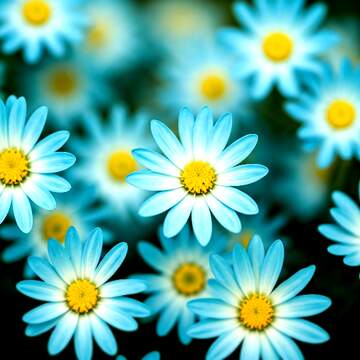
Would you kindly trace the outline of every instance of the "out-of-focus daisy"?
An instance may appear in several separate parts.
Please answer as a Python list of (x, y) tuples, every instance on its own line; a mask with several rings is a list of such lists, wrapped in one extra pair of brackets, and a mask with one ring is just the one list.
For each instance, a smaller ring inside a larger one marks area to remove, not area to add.
[(240, 31), (232, 28), (221, 30), (220, 38), (234, 53), (238, 55), (239, 61), (235, 70), (235, 75), (241, 78), (250, 78), (252, 83), (252, 94), (254, 98), (261, 99), (269, 93), (275, 84), (284, 96), (294, 96), (298, 94), (300, 82), (299, 73), (304, 71), (319, 73), (321, 69), (320, 55), (322, 55), (338, 41), (338, 37), (335, 32), (328, 30), (318, 30), (321, 23), (324, 19), (326, 14), (326, 6), (322, 4), (315, 4), (305, 10), (303, 6), (303, 1), (293, 1), (285, 2), (281, 0), (272, 1), (257, 1), (254, 8), (242, 1), (234, 4), (234, 13), (238, 21), (242, 24), (244, 29)]
[(74, 336), (75, 352), (79, 360), (91, 360), (93, 350), (93, 339), (104, 352), (110, 355), (114, 355), (118, 352), (116, 340), (108, 324), (122, 331), (135, 331), (139, 326), (133, 317), (144, 317), (149, 315), (149, 310), (142, 303), (126, 296), (142, 292), (146, 287), (142, 281), (134, 279), (122, 279), (108, 282), (118, 269), (124, 260), (127, 253), (127, 243), (120, 243), (113, 247), (99, 263), (103, 245), (102, 233), (100, 229), (94, 229), (83, 243), (74, 228), (69, 229), (63, 246), (56, 240), (49, 240), (48, 245), (49, 261), (39, 257), (30, 257), (28, 261), (31, 268), (42, 281), (34, 280), (25, 280), (17, 284), (17, 289), (22, 293), (32, 298), (47, 302), (24, 314), (23, 321), (28, 324), (25, 332), (27, 336), (36, 336), (52, 330), (48, 345), (49, 354), (54, 355), (60, 353)]
[[(4, 238), (12, 241), (12, 245), (6, 248), (2, 254), (2, 260), (8, 263), (16, 261), (30, 255), (39, 256), (43, 257), (47, 255), (47, 243), (50, 238), (58, 240), (60, 243), (64, 243), (67, 231), (72, 226), (76, 227), (81, 237), (85, 236), (93, 228), (108, 217), (110, 213), (108, 208), (103, 207), (93, 207), (96, 200), (96, 192), (92, 187), (85, 190), (79, 190), (75, 188), (57, 200), (57, 205), (56, 209), (50, 212), (44, 210), (35, 212), (33, 231), (29, 234), (23, 234), (13, 225), (3, 225), (0, 229), (0, 236)], [(25, 272), (26, 277), (33, 275), (30, 268), (26, 265)], [(105, 231), (105, 241), (111, 239), (111, 232)]]
[[(344, 256), (344, 263), (349, 266), (360, 266), (360, 207), (350, 197), (343, 193), (338, 191), (335, 191), (332, 196), (334, 202), (336, 206), (330, 210), (331, 215), (337, 224), (325, 224), (319, 226), (319, 231), (327, 238), (337, 243), (329, 246), (328, 250), (331, 254), (339, 256)], [(359, 185), (359, 199), (360, 197), (360, 183)]]
[(279, 237), (279, 232), (281, 228), (285, 225), (286, 221), (286, 217), (282, 215), (278, 215), (270, 217), (266, 208), (267, 207), (260, 204), (259, 211), (257, 215), (248, 217), (243, 223), (242, 231), (238, 234), (232, 234), (227, 237), (226, 248), (225, 250), (228, 252), (232, 252), (234, 246), (239, 243), (247, 249), (251, 239), (256, 235), (260, 236), (264, 240), (265, 244), (265, 248), (275, 240)]
[(337, 155), (344, 159), (350, 159), (353, 155), (360, 159), (360, 67), (354, 69), (349, 60), (343, 59), (338, 71), (334, 70), (328, 64), (324, 66), (323, 75), (318, 79), (314, 77), (307, 77), (305, 82), (309, 90), (301, 94), (298, 99), (290, 102), (286, 104), (286, 109), (290, 115), (301, 122), (302, 126), (299, 130), (298, 135), (303, 141), (307, 150), (312, 150), (319, 149), (318, 160), (319, 166), (323, 168), (329, 166)]
[(45, 49), (55, 57), (60, 57), (64, 55), (68, 44), (78, 43), (83, 39), (85, 30), (88, 23), (87, 19), (80, 7), (80, 2), (69, 0), (2, 0), (0, 6), (0, 37), (3, 42), (3, 52), (8, 54), (15, 53), (22, 48), (25, 61), (29, 63), (33, 63), (38, 62), (41, 58)]
[[(154, 351), (149, 353), (142, 358), (142, 360), (160, 360), (160, 353), (156, 351)], [(116, 360), (127, 360), (125, 356), (120, 355), (118, 356), (117, 356)]]
[(58, 152), (68, 139), (70, 134), (66, 131), (55, 132), (38, 142), (45, 125), (47, 114), (47, 107), (39, 107), (27, 120), (27, 107), (25, 98), (8, 97), (5, 105), (0, 99), (0, 224), (3, 222), (9, 212), (11, 205), (17, 225), (22, 232), (27, 233), (33, 228), (33, 215), (29, 199), (38, 206), (46, 210), (55, 210), (56, 204), (52, 192), (61, 193), (69, 191), (71, 187), (69, 183), (61, 177), (53, 174), (69, 168), (75, 163), (75, 156), (66, 152)]
[(156, 0), (149, 3), (147, 10), (147, 17), (149, 29), (152, 31), (156, 41), (159, 45), (172, 53), (179, 53), (188, 42), (196, 37), (203, 40), (213, 39), (216, 29), (223, 23), (224, 15), (221, 8), (210, 2), (201, 0), (176, 0), (170, 1)]
[(120, 106), (114, 106), (110, 112), (109, 120), (106, 124), (102, 124), (100, 117), (93, 113), (85, 115), (83, 125), (87, 134), (87, 138), (78, 138), (72, 143), (74, 151), (78, 156), (79, 162), (77, 167), (74, 171), (75, 178), (84, 183), (96, 186), (98, 194), (105, 202), (113, 207), (117, 211), (114, 215), (118, 221), (128, 221), (130, 215), (136, 214), (136, 210), (145, 197), (145, 193), (128, 184), (125, 180), (129, 174), (139, 169), (139, 165), (132, 154), (131, 150), (135, 147), (148, 143), (146, 134), (148, 118), (145, 113), (140, 113), (134, 116), (130, 119), (124, 107)]
[(279, 285), (275, 287), (282, 268), (284, 256), (284, 248), (280, 240), (274, 242), (266, 253), (261, 238), (256, 236), (250, 243), (247, 252), (243, 246), (237, 244), (233, 251), (233, 267), (230, 267), (222, 257), (214, 254), (210, 259), (210, 265), (215, 278), (208, 282), (215, 295), (211, 298), (195, 299), (188, 303), (191, 310), (202, 318), (200, 322), (192, 326), (188, 332), (190, 336), (201, 339), (217, 337), (209, 349), (206, 358), (207, 360), (227, 358), (242, 342), (240, 359), (303, 359), (300, 349), (292, 339), (314, 344), (326, 342), (329, 338), (327, 332), (317, 325), (303, 318), (321, 313), (329, 307), (331, 303), (329, 298), (319, 295), (303, 295), (297, 296), (306, 286), (314, 274), (315, 266), (310, 266), (301, 270)]
[(20, 84), (21, 89), (25, 92), (31, 104), (37, 105), (40, 101), (46, 103), (50, 112), (50, 119), (58, 126), (62, 126), (70, 129), (74, 124), (83, 114), (85, 109), (88, 111), (96, 108), (110, 101), (111, 97), (109, 88), (104, 78), (89, 68), (88, 64), (78, 58), (55, 62), (48, 62), (23, 73), (23, 77)]
[(227, 55), (220, 47), (210, 42), (199, 42), (195, 41), (180, 53), (175, 60), (173, 59), (165, 66), (162, 72), (162, 76), (164, 80), (164, 87), (161, 93), (161, 100), (167, 105), (169, 105), (177, 111), (184, 105), (188, 106), (192, 111), (197, 112), (206, 104), (214, 111), (214, 115), (217, 116), (227, 111), (239, 113), (240, 120), (246, 120), (249, 104), (248, 92), (244, 82), (235, 79), (231, 70), (232, 58)]
[(351, 16), (344, 17), (338, 17), (334, 20), (329, 21), (328, 26), (335, 31), (340, 35), (341, 40), (337, 46), (332, 48), (324, 54), (326, 59), (335, 67), (338, 66), (344, 57), (348, 57), (352, 62), (356, 64), (360, 64), (360, 24), (358, 18)]
[(161, 251), (153, 245), (147, 242), (139, 242), (138, 247), (139, 251), (145, 262), (160, 274), (154, 274), (136, 275), (136, 277), (146, 282), (148, 286), (146, 291), (152, 295), (144, 302), (150, 309), (152, 315), (159, 314), (156, 330), (158, 336), (166, 336), (174, 327), (177, 322), (179, 340), (184, 344), (189, 344), (191, 339), (187, 334), (188, 329), (193, 323), (195, 318), (192, 312), (188, 309), (187, 304), (189, 300), (208, 295), (207, 280), (212, 277), (209, 265), (209, 257), (212, 253), (216, 253), (222, 251), (224, 246), (222, 242), (215, 239), (206, 247), (201, 247), (190, 233), (189, 227), (185, 227), (176, 239), (165, 238), (161, 231), (159, 236), (163, 250)]
[(168, 237), (172, 237), (178, 234), (191, 216), (193, 229), (196, 237), (202, 245), (206, 245), (210, 240), (212, 232), (212, 214), (223, 227), (232, 232), (237, 233), (241, 231), (241, 224), (237, 212), (250, 215), (258, 213), (258, 207), (255, 201), (248, 195), (236, 188), (257, 181), (266, 175), (269, 170), (264, 166), (255, 164), (239, 165), (252, 151), (256, 145), (258, 137), (252, 134), (244, 136), (226, 147), (232, 128), (232, 117), (230, 113), (224, 114), (214, 125), (212, 114), (206, 106), (200, 112), (196, 119), (187, 108), (183, 108), (180, 112), (178, 125), (180, 141), (165, 124), (157, 120), (151, 121), (151, 129), (154, 140), (164, 155), (145, 149), (135, 149), (133, 153), (138, 162), (148, 169), (131, 174), (127, 178), (128, 182), (138, 188), (157, 192), (144, 202), (139, 211), (141, 216), (153, 216), (164, 212), (170, 209), (164, 221), (164, 234)]
[(319, 214), (324, 208), (328, 201), (329, 191), (334, 172), (334, 166), (323, 169), (318, 166), (315, 154), (305, 152), (301, 149), (298, 149), (290, 151), (290, 147), (285, 147), (280, 169), (278, 171), (279, 175), (274, 182), (273, 192), (276, 198), (280, 202), (293, 214), (300, 219), (305, 220), (311, 219)]
[(119, 1), (115, 0), (91, 0), (85, 6), (83, 12), (88, 15), (91, 24), (88, 31), (84, 42), (80, 44), (77, 50), (84, 58), (84, 60), (94, 66), (97, 71), (104, 72), (120, 70), (128, 67), (139, 55), (141, 48), (140, 40), (143, 35), (140, 34), (140, 22), (132, 1), (126, 0)]

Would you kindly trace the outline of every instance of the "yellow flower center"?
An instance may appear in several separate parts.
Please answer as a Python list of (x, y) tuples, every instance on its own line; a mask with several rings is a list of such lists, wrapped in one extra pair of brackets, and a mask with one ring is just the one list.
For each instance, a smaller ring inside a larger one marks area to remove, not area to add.
[(103, 24), (96, 24), (91, 27), (91, 28), (88, 33), (87, 39), (87, 43), (89, 47), (93, 48), (97, 48), (103, 46), (107, 39), (107, 35), (106, 26)]
[(200, 86), (200, 90), (202, 95), (206, 98), (210, 100), (215, 101), (221, 99), (224, 95), (226, 91), (226, 83), (224, 77), (219, 75), (212, 75), (212, 74), (202, 78)]
[(239, 320), (241, 324), (245, 327), (250, 330), (254, 330), (261, 331), (268, 327), (273, 321), (275, 312), (274, 307), (271, 302), (266, 296), (259, 294), (254, 294), (245, 298), (240, 302), (239, 309)]
[(293, 43), (291, 38), (286, 34), (279, 32), (275, 32), (268, 35), (264, 38), (262, 46), (263, 46), (263, 51), (266, 57), (270, 60), (274, 62), (282, 62), (287, 60), (291, 56), (293, 49)]
[(28, 23), (35, 26), (40, 26), (46, 24), (49, 20), (52, 14), (52, 10), (50, 6), (46, 1), (42, 0), (29, 0), (24, 3), (22, 10), (23, 16)]
[(193, 195), (197, 195), (206, 194), (214, 188), (216, 181), (217, 177), (215, 171), (207, 162), (201, 161), (192, 161), (185, 166), (181, 173), (180, 179), (181, 183), (186, 190)]
[(4, 150), (0, 154), (0, 181), (5, 185), (9, 186), (14, 185), (18, 185), (26, 179), (29, 174), (30, 170), (30, 166), (29, 161), (24, 153), (20, 150), (13, 148), (9, 148)]
[(49, 215), (44, 219), (42, 227), (43, 237), (46, 241), (51, 238), (58, 240), (60, 243), (64, 243), (67, 231), (72, 224), (71, 218), (67, 215), (63, 213), (59, 212), (54, 212)]
[(184, 263), (177, 268), (174, 273), (172, 278), (173, 284), (177, 292), (183, 295), (188, 296), (193, 296), (201, 292), (205, 288), (206, 282), (206, 274), (202, 267), (196, 264), (192, 263)]
[(77, 86), (78, 82), (76, 75), (72, 70), (68, 69), (58, 69), (52, 73), (49, 79), (49, 87), (51, 92), (56, 95), (65, 97), (73, 95), (74, 92)]
[(138, 165), (136, 161), (130, 152), (125, 150), (120, 150), (115, 152), (114, 152), (109, 156), (107, 164), (109, 174), (114, 180), (124, 182), (127, 176), (138, 169)]
[(69, 308), (73, 311), (79, 314), (87, 313), (93, 310), (96, 306), (100, 298), (99, 291), (95, 285), (88, 280), (84, 279), (78, 279), (71, 283), (68, 287), (66, 293), (66, 301)]
[(326, 118), (330, 126), (338, 130), (347, 128), (352, 125), (356, 117), (356, 111), (353, 105), (347, 101), (339, 99), (332, 102), (327, 109), (326, 114)]

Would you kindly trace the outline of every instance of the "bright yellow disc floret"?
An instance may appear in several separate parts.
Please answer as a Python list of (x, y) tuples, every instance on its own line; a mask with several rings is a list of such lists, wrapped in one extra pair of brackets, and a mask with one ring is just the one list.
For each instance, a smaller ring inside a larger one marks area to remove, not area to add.
[(187, 191), (194, 195), (208, 194), (214, 187), (216, 182), (217, 177), (215, 171), (211, 165), (206, 162), (202, 161), (192, 161), (185, 166), (181, 173), (180, 179), (181, 183), (186, 190)]

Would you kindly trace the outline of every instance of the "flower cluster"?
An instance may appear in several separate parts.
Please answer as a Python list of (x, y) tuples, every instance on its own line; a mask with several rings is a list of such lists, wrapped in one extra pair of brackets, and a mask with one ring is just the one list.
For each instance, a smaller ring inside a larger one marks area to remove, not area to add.
[[(319, 358), (331, 358), (336, 350), (358, 343), (349, 328), (358, 308), (354, 297), (358, 290), (358, 276), (326, 252), (326, 239), (332, 240), (327, 252), (342, 257), (345, 266), (360, 267), (360, 166), (360, 16), (345, 16), (358, 3), (354, 0), (334, 5), (300, 0), (240, 0), (228, 1), (202, 0), (0, 0), (0, 260), (0, 289), (7, 302), (4, 323), (13, 325), (4, 332), (3, 358), (21, 358), (31, 353), (39, 360), (54, 355), (81, 360), (113, 358), (117, 360), (175, 358), (219, 360), (235, 356), (242, 360)], [(335, 307), (313, 322), (306, 319), (327, 310), (331, 304)], [(309, 294), (301, 294), (318, 269)], [(332, 200), (335, 205), (330, 210), (332, 224), (325, 209)], [(195, 339), (214, 339), (213, 344)]]

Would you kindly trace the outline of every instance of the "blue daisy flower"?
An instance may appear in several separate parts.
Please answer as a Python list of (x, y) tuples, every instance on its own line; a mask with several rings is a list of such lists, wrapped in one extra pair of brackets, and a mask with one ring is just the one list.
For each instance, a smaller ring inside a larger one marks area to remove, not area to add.
[(337, 154), (342, 158), (347, 160), (355, 155), (360, 161), (360, 67), (353, 67), (351, 63), (348, 59), (343, 59), (338, 70), (333, 69), (330, 65), (324, 65), (323, 75), (318, 79), (311, 76), (305, 77), (305, 83), (308, 88), (308, 92), (303, 92), (298, 99), (287, 103), (286, 110), (291, 116), (300, 121), (302, 125), (297, 135), (303, 140), (306, 150), (312, 151), (319, 148), (318, 161), (319, 167), (326, 167), (330, 165)]
[(152, 295), (144, 302), (150, 309), (152, 315), (159, 315), (156, 330), (158, 336), (166, 336), (177, 324), (179, 340), (186, 345), (190, 343), (191, 339), (187, 334), (189, 327), (194, 323), (195, 317), (187, 306), (188, 301), (195, 298), (208, 295), (207, 280), (212, 276), (209, 266), (208, 259), (211, 254), (223, 251), (224, 243), (220, 241), (214, 236), (214, 240), (206, 247), (202, 247), (193, 237), (190, 233), (189, 227), (186, 226), (175, 240), (164, 237), (162, 230), (159, 231), (159, 236), (162, 247), (162, 251), (150, 243), (142, 241), (138, 245), (138, 249), (140, 254), (146, 263), (160, 274), (152, 274), (136, 275), (136, 278), (143, 280), (147, 283), (147, 287), (146, 292)]
[(198, 323), (193, 325), (188, 332), (191, 337), (202, 339), (217, 337), (209, 349), (206, 356), (206, 360), (223, 359), (233, 353), (238, 346), (242, 343), (240, 359), (279, 359), (303, 359), (300, 349), (292, 339), (314, 344), (326, 342), (329, 338), (328, 333), (317, 325), (303, 318), (321, 313), (331, 305), (330, 299), (320, 295), (303, 295), (297, 296), (306, 286), (314, 274), (315, 266), (310, 266), (299, 271), (275, 288), (283, 265), (284, 253), (284, 247), (280, 240), (274, 242), (266, 252), (260, 237), (256, 236), (251, 240), (247, 252), (242, 245), (236, 245), (233, 251), (233, 267), (229, 266), (225, 259), (217, 255), (211, 255), (210, 264), (215, 279), (209, 280), (209, 286), (215, 295), (211, 298), (193, 299), (188, 305), (191, 310), (202, 318)]
[(2, 0), (0, 7), (0, 37), (3, 41), (3, 52), (7, 54), (11, 54), (23, 49), (24, 60), (29, 63), (35, 63), (39, 61), (43, 55), (45, 49), (55, 57), (59, 57), (64, 56), (68, 45), (78, 43), (83, 39), (88, 21), (79, 7), (80, 2), (69, 0)]
[[(95, 188), (79, 189), (74, 188), (57, 200), (57, 206), (55, 210), (49, 212), (44, 210), (35, 212), (34, 217), (34, 225), (30, 234), (25, 234), (19, 231), (17, 227), (13, 225), (3, 225), (0, 229), (0, 236), (6, 240), (11, 240), (11, 245), (6, 248), (2, 254), (2, 260), (7, 263), (12, 263), (30, 255), (43, 257), (47, 257), (47, 243), (50, 238), (58, 240), (60, 243), (64, 243), (66, 234), (69, 228), (73, 226), (77, 228), (81, 238), (89, 233), (91, 229), (101, 222), (107, 219), (112, 212), (104, 206), (98, 207), (93, 206), (97, 200)], [(105, 243), (111, 241), (113, 234), (109, 231), (103, 231)], [(34, 275), (27, 263), (24, 272), (25, 278)], [(76, 196), (76, 200), (74, 203), (74, 196)]]
[(245, 29), (241, 31), (232, 28), (220, 30), (220, 40), (239, 57), (239, 61), (234, 73), (241, 78), (247, 78), (251, 80), (251, 93), (254, 98), (260, 99), (268, 95), (275, 84), (284, 96), (295, 96), (299, 93), (300, 77), (301, 72), (321, 73), (321, 60), (320, 56), (337, 43), (338, 37), (335, 32), (328, 30), (318, 30), (326, 15), (327, 7), (321, 3), (312, 5), (309, 9), (304, 9), (303, 0), (290, 1), (276, 0), (272, 1), (264, 0), (256, 0), (254, 9), (241, 0), (234, 5), (234, 13), (237, 19)]
[(65, 131), (60, 131), (52, 134), (38, 142), (40, 136), (45, 124), (47, 115), (47, 107), (39, 107), (27, 121), (27, 107), (25, 98), (8, 97), (5, 105), (0, 99), (0, 224), (5, 220), (11, 206), (17, 225), (22, 232), (28, 233), (33, 227), (33, 215), (29, 199), (38, 206), (46, 210), (54, 210), (57, 205), (51, 192), (61, 193), (69, 191), (72, 186), (63, 178), (53, 174), (67, 169), (73, 165), (75, 161), (74, 155), (64, 152), (57, 152), (69, 138), (69, 133)]
[(142, 54), (142, 41), (144, 34), (142, 30), (140, 17), (133, 1), (125, 0), (120, 1), (114, 0), (91, 0), (85, 5), (83, 11), (88, 17), (90, 21), (90, 26), (86, 34), (85, 41), (76, 49), (80, 56), (84, 58), (84, 62), (88, 63), (97, 71), (103, 73), (107, 73), (126, 69), (137, 61)]
[(222, 226), (231, 232), (238, 233), (241, 229), (241, 224), (237, 212), (250, 215), (258, 213), (258, 207), (256, 203), (250, 196), (235, 187), (256, 182), (267, 174), (268, 170), (265, 166), (254, 164), (239, 165), (252, 151), (256, 145), (258, 137), (252, 134), (242, 137), (226, 147), (232, 129), (232, 117), (230, 113), (223, 114), (214, 125), (212, 114), (206, 106), (195, 119), (192, 113), (186, 108), (182, 109), (179, 116), (179, 126), (180, 141), (166, 125), (156, 119), (151, 122), (151, 130), (154, 139), (164, 155), (145, 149), (135, 149), (133, 153), (138, 162), (147, 168), (129, 175), (127, 181), (138, 188), (158, 192), (143, 203), (139, 211), (140, 216), (153, 216), (164, 212), (170, 209), (164, 221), (164, 233), (166, 237), (172, 237), (177, 235), (185, 225), (191, 215), (193, 229), (196, 237), (202, 245), (206, 245), (210, 240), (212, 232), (212, 214)]
[(99, 263), (103, 245), (102, 231), (97, 228), (90, 233), (84, 242), (81, 242), (75, 228), (70, 228), (66, 236), (64, 247), (57, 240), (49, 240), (48, 245), (49, 261), (39, 257), (32, 257), (28, 259), (29, 265), (42, 281), (34, 280), (27, 280), (17, 283), (17, 289), (25, 295), (45, 303), (26, 313), (23, 317), (23, 321), (28, 324), (25, 332), (27, 336), (37, 336), (46, 332), (52, 330), (48, 345), (49, 354), (54, 355), (60, 353), (74, 336), (75, 353), (79, 360), (91, 360), (93, 351), (93, 339), (104, 352), (114, 356), (117, 352), (117, 345), (116, 340), (108, 324), (122, 331), (134, 331), (139, 327), (134, 317), (145, 317), (149, 315), (149, 310), (142, 303), (126, 296), (142, 292), (146, 287), (143, 281), (132, 279), (122, 279), (108, 282), (124, 261), (128, 248), (126, 243), (120, 243), (113, 247)]
[[(160, 353), (156, 351), (153, 351), (144, 356), (141, 360), (160, 360)], [(127, 360), (125, 356), (120, 355), (118, 356), (117, 356), (116, 360)]]
[(178, 111), (179, 108), (185, 104), (194, 112), (199, 112), (205, 103), (213, 110), (215, 116), (219, 116), (226, 111), (235, 112), (238, 114), (241, 121), (245, 121), (249, 118), (250, 109), (248, 91), (245, 82), (238, 81), (233, 75), (232, 69), (233, 58), (228, 55), (224, 50), (212, 41), (189, 41), (188, 47), (182, 50), (180, 54), (174, 59), (170, 57), (168, 64), (165, 65), (161, 71), (161, 76), (164, 80), (165, 85), (160, 91), (160, 101)]
[(93, 70), (84, 59), (79, 56), (59, 61), (48, 61), (41, 64), (30, 69), (26, 68), (21, 75), (21, 83), (19, 83), (19, 89), (24, 92), (30, 104), (37, 106), (40, 103), (45, 103), (49, 109), (50, 119), (56, 127), (60, 126), (69, 129), (79, 122), (84, 113), (84, 108), (88, 111), (95, 111), (100, 107), (109, 103), (112, 98), (112, 91), (106, 79), (98, 72)]
[[(336, 243), (328, 247), (329, 253), (339, 256), (344, 256), (344, 263), (349, 266), (360, 266), (360, 245), (359, 241), (360, 237), (360, 207), (347, 195), (339, 191), (335, 191), (332, 196), (332, 198), (336, 206), (330, 210), (331, 215), (337, 224), (324, 224), (319, 226), (319, 230), (322, 235)], [(360, 183), (359, 185), (359, 200), (360, 198)]]
[(145, 197), (145, 192), (130, 186), (125, 180), (127, 175), (140, 168), (131, 152), (132, 149), (143, 144), (147, 145), (149, 142), (145, 129), (149, 119), (145, 113), (139, 113), (130, 118), (125, 108), (121, 104), (111, 108), (108, 121), (104, 124), (100, 116), (94, 113), (87, 113), (83, 119), (83, 127), (87, 135), (86, 138), (77, 138), (72, 142), (73, 150), (78, 156), (79, 163), (73, 173), (75, 179), (91, 186), (96, 186), (99, 197), (107, 204), (116, 210), (116, 219), (125, 223), (130, 220)]

